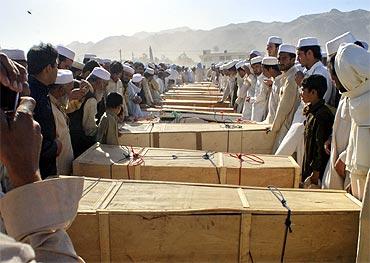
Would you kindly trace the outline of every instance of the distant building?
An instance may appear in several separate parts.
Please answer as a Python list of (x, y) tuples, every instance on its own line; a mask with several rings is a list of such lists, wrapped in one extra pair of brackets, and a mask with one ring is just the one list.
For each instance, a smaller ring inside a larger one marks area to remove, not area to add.
[(203, 54), (200, 56), (201, 60), (201, 63), (207, 67), (210, 67), (212, 63), (216, 63), (228, 61), (236, 59), (246, 59), (247, 57), (247, 52), (229, 52), (226, 50), (223, 52), (212, 53), (211, 50), (203, 50)]

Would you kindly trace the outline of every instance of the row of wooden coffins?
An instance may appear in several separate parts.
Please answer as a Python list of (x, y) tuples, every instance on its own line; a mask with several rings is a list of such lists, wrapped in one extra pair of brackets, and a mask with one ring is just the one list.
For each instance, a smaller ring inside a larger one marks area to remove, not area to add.
[[(274, 135), (266, 132), (270, 125), (237, 123), (240, 116), (233, 113), (231, 108), (216, 104), (221, 94), (207, 83), (199, 83), (191, 86), (176, 87), (168, 91), (164, 96), (170, 103), (159, 109), (147, 109), (153, 112), (159, 112), (166, 118), (199, 118), (209, 123), (200, 124), (144, 123), (125, 124), (120, 129), (120, 146), (95, 144), (73, 162), (73, 175), (85, 176), (83, 197), (80, 202), (77, 216), (68, 231), (77, 252), (88, 262), (355, 262), (360, 204), (355, 198), (343, 191), (297, 189), (301, 180), (299, 167), (292, 157), (271, 155)], [(211, 106), (199, 103), (192, 105), (193, 101), (211, 101)], [(185, 100), (192, 101), (186, 106)], [(183, 100), (179, 104), (174, 100)]]
[(88, 262), (279, 262), (283, 256), (284, 262), (355, 262), (360, 203), (350, 195), (343, 191), (305, 190), (292, 188), (297, 187), (300, 180), (299, 167), (291, 157), (256, 154), (242, 155), (217, 152), (136, 147), (112, 146), (96, 144), (74, 161), (74, 174), (86, 176), (84, 190), (77, 217), (68, 231), (77, 252)]

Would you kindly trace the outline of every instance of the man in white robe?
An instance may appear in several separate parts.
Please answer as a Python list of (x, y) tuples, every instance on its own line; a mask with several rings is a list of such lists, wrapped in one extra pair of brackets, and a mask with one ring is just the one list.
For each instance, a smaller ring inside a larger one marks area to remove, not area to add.
[(272, 124), (274, 120), (279, 102), (279, 96), (281, 84), (282, 75), (280, 70), (278, 66), (278, 59), (275, 57), (265, 57), (262, 62), (262, 70), (264, 75), (269, 78), (265, 82), (266, 85), (270, 87), (270, 93), (268, 101), (268, 109), (266, 118), (263, 122), (268, 124)]
[(295, 66), (296, 50), (295, 46), (286, 44), (282, 44), (279, 48), (278, 55), (279, 67), (282, 72), (280, 82), (281, 86), (279, 94), (279, 102), (276, 111), (274, 119), (272, 123), (271, 131), (276, 134), (275, 139), (273, 147), (273, 152), (276, 152), (281, 142), (284, 138), (288, 131), (292, 123), (293, 118), (294, 114), (297, 109), (300, 102), (300, 98), (299, 93), (298, 86), (295, 81), (295, 73), (297, 72), (297, 68)]
[[(333, 103), (335, 97), (335, 93), (332, 90), (331, 80), (328, 72), (325, 66), (321, 62), (321, 48), (318, 39), (313, 37), (305, 37), (307, 38), (302, 38), (298, 41), (297, 48), (298, 60), (305, 69), (303, 73), (307, 77), (314, 74), (318, 74), (323, 76), (327, 79), (328, 89), (324, 95), (324, 99), (327, 104)], [(303, 161), (304, 147), (304, 124), (305, 118), (303, 115), (303, 110), (304, 106), (302, 101), (295, 113), (292, 124), (283, 140), (275, 153), (277, 155), (291, 155), (297, 152), (297, 163), (301, 166)]]
[(370, 54), (364, 49), (354, 44), (346, 44), (339, 48), (335, 58), (335, 71), (341, 83), (348, 91), (342, 94), (349, 99), (349, 110), (351, 118), (351, 128), (348, 147), (347, 146), (346, 168), (350, 173), (352, 194), (361, 201), (363, 196), (366, 177), (367, 172), (370, 167), (370, 90)]
[(245, 80), (245, 85), (249, 86), (244, 102), (242, 114), (242, 118), (245, 120), (251, 120), (252, 118), (252, 103), (251, 98), (255, 96), (255, 92), (257, 80), (257, 76), (261, 74), (262, 72), (261, 61), (262, 63), (262, 57), (260, 56), (255, 56), (250, 60), (250, 64), (252, 69), (250, 73), (246, 79)]
[[(250, 98), (250, 100), (252, 104), (252, 112), (251, 119), (252, 121), (261, 122), (264, 120), (267, 114), (267, 110), (268, 100), (270, 92), (270, 87), (266, 84), (266, 80), (269, 78), (263, 74), (262, 67), (262, 63), (264, 63), (262, 59), (261, 63), (257, 63), (252, 65), (254, 72), (258, 73), (257, 67), (261, 68), (261, 72), (257, 77), (257, 81), (255, 87), (255, 92), (254, 96)], [(257, 58), (258, 57), (255, 58), (251, 60), (253, 60)]]
[[(342, 190), (347, 188), (350, 183), (350, 177), (345, 172), (346, 149), (348, 145), (351, 125), (351, 120), (349, 110), (349, 99), (341, 95), (338, 105), (333, 126), (333, 130), (330, 143), (326, 143), (326, 151), (330, 153), (330, 158), (323, 176), (322, 188), (335, 189)], [(327, 54), (329, 57), (329, 62), (328, 67), (330, 70), (331, 76), (337, 89), (342, 93), (347, 91), (339, 81), (334, 68), (334, 63), (337, 50), (342, 43), (353, 43), (356, 41), (354, 37), (350, 32), (347, 32), (331, 40), (326, 43)]]

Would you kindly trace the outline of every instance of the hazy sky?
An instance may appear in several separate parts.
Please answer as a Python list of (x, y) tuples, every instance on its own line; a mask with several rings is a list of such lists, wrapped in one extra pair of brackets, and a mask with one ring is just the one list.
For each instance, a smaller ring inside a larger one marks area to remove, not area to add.
[[(68, 44), (75, 40), (82, 42), (97, 41), (109, 36), (118, 35), (131, 35), (140, 31), (148, 31), (153, 32), (183, 26), (187, 26), (193, 29), (208, 29), (233, 23), (248, 22), (254, 20), (267, 22), (276, 21), (290, 21), (301, 15), (308, 14), (327, 12), (334, 8), (344, 11), (363, 9), (370, 10), (370, 0), (316, 0), (296, 1), (290, 0), (280, 1), (272, 0), (268, 1), (232, 0), (154, 0), (135, 0), (131, 1), (123, 0), (0, 0), (1, 11), (0, 22), (0, 46), (4, 48), (21, 48), (27, 50), (33, 45), (41, 41), (56, 44)], [(28, 10), (33, 14), (28, 14)]]

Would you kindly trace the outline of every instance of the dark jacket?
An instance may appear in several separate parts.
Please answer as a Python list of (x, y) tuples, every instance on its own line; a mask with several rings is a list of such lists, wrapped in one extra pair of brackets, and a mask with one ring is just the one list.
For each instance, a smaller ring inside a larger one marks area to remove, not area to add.
[(324, 100), (320, 100), (319, 102), (313, 105), (309, 105), (304, 109), (304, 113), (306, 117), (304, 135), (304, 158), (302, 168), (302, 181), (309, 177), (313, 171), (320, 171), (320, 179), (322, 179), (326, 166), (329, 157), (326, 153), (324, 148), (324, 144), (328, 139), (332, 132), (332, 128), (334, 120), (334, 116), (330, 109), (326, 106)]
[(89, 91), (86, 95), (82, 104), (79, 109), (73, 112), (68, 114), (69, 119), (70, 121), (69, 125), (70, 131), (71, 141), (74, 154), (74, 158), (77, 158), (79, 156), (96, 142), (96, 141), (95, 137), (87, 136), (84, 131), (82, 123), (83, 119), (84, 111), (84, 107), (86, 103), (87, 100), (91, 98), (95, 98), (94, 94), (93, 94)]
[(41, 128), (41, 132), (43, 137), (40, 158), (40, 163), (39, 163), (42, 180), (49, 176), (55, 175), (57, 174), (56, 163), (57, 145), (55, 140), (56, 138), (56, 129), (54, 117), (52, 111), (51, 103), (48, 95), (49, 91), (49, 87), (37, 80), (34, 76), (30, 75), (29, 78), (29, 85), (31, 92), (31, 97), (35, 99), (36, 105), (34, 111), (34, 119), (40, 124)]

